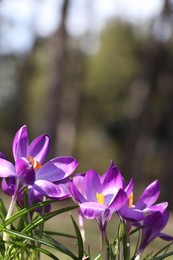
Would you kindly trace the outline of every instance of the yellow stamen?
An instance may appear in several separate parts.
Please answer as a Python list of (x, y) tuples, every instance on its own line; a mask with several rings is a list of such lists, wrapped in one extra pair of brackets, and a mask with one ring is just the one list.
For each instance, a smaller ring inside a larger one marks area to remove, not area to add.
[(37, 165), (34, 166), (34, 170), (36, 170), (42, 167), (42, 165), (37, 161), (34, 163)]
[(98, 202), (99, 203), (104, 205), (104, 197), (103, 193), (96, 193), (96, 197)]
[(36, 170), (42, 167), (42, 166), (38, 161), (34, 161), (34, 158), (31, 156), (29, 156), (29, 160), (31, 163), (34, 169), (35, 170)]
[(133, 203), (133, 193), (132, 191), (129, 197), (129, 208), (131, 208)]

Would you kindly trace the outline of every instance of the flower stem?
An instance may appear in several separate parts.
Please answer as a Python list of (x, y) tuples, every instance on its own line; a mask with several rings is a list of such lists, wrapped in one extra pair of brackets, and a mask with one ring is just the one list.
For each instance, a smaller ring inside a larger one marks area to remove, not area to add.
[(106, 231), (104, 228), (101, 232), (101, 238), (102, 242), (101, 249), (101, 258), (102, 260), (106, 260), (107, 258), (107, 250), (106, 235)]
[[(41, 240), (44, 228), (44, 223), (43, 223), (39, 226), (39, 230), (37, 231), (39, 231), (38, 235), (38, 239), (39, 237)], [(44, 205), (41, 209), (40, 215), (43, 216), (45, 212), (45, 207)], [(37, 249), (36, 255), (36, 259), (39, 260), (40, 260), (40, 253)], [(38, 249), (39, 247), (40, 249), (41, 244), (39, 241), (37, 244)], [(43, 202), (46, 201), (46, 197), (43, 197), (43, 201), (42, 199)]]
[(86, 240), (85, 233), (84, 220), (80, 210), (80, 207), (78, 210), (78, 221), (81, 234), (83, 243), (84, 245), (84, 251), (86, 248)]
[(140, 260), (140, 254), (138, 254), (135, 258), (135, 260)]
[[(18, 196), (18, 189), (16, 189), (12, 197), (8, 210), (5, 220), (9, 219), (11, 217), (14, 207), (15, 204)], [(5, 231), (3, 234), (3, 240), (5, 241), (9, 241), (9, 236)], [(11, 224), (10, 223), (7, 227), (7, 229), (10, 229), (11, 228)]]

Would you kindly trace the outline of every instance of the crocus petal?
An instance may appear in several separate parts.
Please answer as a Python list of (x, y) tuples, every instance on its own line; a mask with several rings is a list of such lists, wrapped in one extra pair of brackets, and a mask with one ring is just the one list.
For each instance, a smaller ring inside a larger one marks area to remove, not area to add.
[(0, 158), (7, 160), (5, 159), (7, 159), (5, 155), (1, 152), (0, 153)]
[(139, 199), (140, 200), (136, 203), (136, 207), (141, 209), (140, 203), (141, 205), (146, 204), (149, 208), (149, 206), (153, 205), (158, 198), (160, 193), (160, 185), (157, 179), (156, 181), (152, 182), (144, 191)]
[(15, 171), (15, 169), (13, 165), (13, 164), (8, 161), (4, 159), (0, 158), (0, 177), (4, 178), (8, 177), (15, 176), (17, 175)]
[(167, 211), (166, 211), (163, 213), (162, 213), (158, 211), (159, 212), (155, 212), (147, 216), (144, 221), (144, 226), (149, 227), (147, 228), (152, 229), (153, 233), (157, 232), (158, 233), (165, 227), (168, 221), (169, 217), (169, 215)]
[(36, 180), (46, 180), (51, 182), (55, 182), (63, 179), (71, 175), (74, 171), (78, 165), (78, 161), (71, 157), (58, 157), (49, 161), (42, 166), (36, 173)]
[(165, 213), (157, 212), (151, 213), (151, 214), (147, 216), (144, 220), (144, 227), (142, 230), (142, 241), (139, 250), (142, 254), (143, 251), (149, 243), (157, 237), (161, 236), (160, 235), (161, 230), (163, 230), (167, 223), (169, 218), (169, 215), (167, 211), (163, 212)]
[(74, 200), (75, 200), (81, 203), (86, 202), (86, 200), (82, 194), (81, 194), (76, 185), (75, 186), (73, 182), (71, 179), (69, 184), (71, 195), (73, 196)]
[(163, 233), (160, 233), (159, 236), (160, 238), (166, 241), (172, 241), (173, 240), (173, 236)]
[(38, 192), (35, 188), (34, 190), (33, 186), (29, 186), (28, 191), (28, 204), (31, 205), (36, 201), (42, 201), (43, 197), (44, 196), (39, 193), (41, 192)]
[(106, 176), (103, 183), (103, 188), (104, 194), (111, 194), (109, 193), (115, 194), (120, 189), (123, 187), (123, 179), (121, 174), (118, 168), (116, 167), (112, 167), (106, 175)]
[(113, 200), (109, 206), (109, 209), (114, 212), (118, 210), (124, 206), (128, 199), (127, 194), (123, 191), (125, 190), (120, 189)]
[(15, 177), (12, 177), (8, 178), (8, 182), (7, 180), (3, 178), (1, 184), (2, 191), (6, 194), (10, 196), (12, 196), (14, 194), (16, 186), (15, 183)]
[(84, 195), (85, 194), (84, 191), (84, 180), (85, 174), (76, 174), (73, 178), (73, 182), (74, 184), (80, 192), (80, 193)]
[(35, 189), (44, 196), (48, 197), (61, 199), (64, 198), (68, 197), (68, 194), (65, 193), (64, 190), (57, 185), (48, 181), (44, 180), (39, 180), (35, 181), (35, 182), (33, 186), (34, 188)]
[(37, 161), (41, 164), (43, 163), (48, 154), (50, 146), (50, 139), (48, 135), (44, 134), (34, 139), (32, 143), (29, 145), (28, 152), (28, 156), (32, 156), (33, 157), (35, 161)]
[(125, 189), (124, 189), (128, 197), (129, 197), (132, 192), (134, 188), (134, 183), (132, 178), (129, 183)]
[(100, 175), (101, 183), (103, 183), (105, 178), (107, 174), (111, 169), (112, 168), (115, 166), (114, 163), (113, 159), (112, 161), (111, 159), (110, 164), (108, 168), (102, 176), (101, 177)]
[(87, 200), (92, 202), (93, 201), (97, 202), (97, 198), (96, 196), (97, 192), (99, 194), (103, 192), (103, 191), (99, 176), (94, 170), (89, 170), (86, 174), (84, 180), (84, 189), (86, 197)]
[(159, 212), (163, 213), (166, 209), (168, 206), (168, 202), (164, 202), (162, 203), (156, 204), (146, 208), (147, 209), (142, 210), (145, 212), (159, 211)]
[(17, 160), (15, 165), (17, 176), (20, 180), (22, 183), (23, 184), (32, 185), (34, 183), (35, 179), (35, 172), (31, 163), (31, 162), (24, 158), (21, 158)]
[[(44, 201), (43, 200), (43, 195), (42, 195), (35, 189), (31, 186), (28, 189), (28, 205), (30, 206), (35, 203), (40, 202)], [(45, 206), (44, 207), (44, 213), (46, 213), (50, 212), (51, 208), (51, 205), (47, 205)], [(37, 212), (42, 212), (43, 214), (43, 209), (39, 207), (34, 210)]]
[(24, 126), (19, 129), (14, 138), (13, 145), (13, 153), (14, 159), (15, 161), (20, 158), (23, 157), (27, 158), (27, 157), (28, 141), (29, 143), (28, 137), (27, 128), (25, 124)]
[(95, 202), (84, 202), (86, 203), (82, 203), (80, 206), (81, 211), (83, 215), (84, 216), (89, 219), (92, 219), (99, 216), (102, 212), (104, 212), (107, 208), (106, 206)]
[(119, 211), (120, 216), (124, 219), (130, 221), (134, 222), (144, 220), (145, 216), (143, 212), (140, 210), (133, 208), (129, 208), (125, 206), (126, 207), (121, 208)]

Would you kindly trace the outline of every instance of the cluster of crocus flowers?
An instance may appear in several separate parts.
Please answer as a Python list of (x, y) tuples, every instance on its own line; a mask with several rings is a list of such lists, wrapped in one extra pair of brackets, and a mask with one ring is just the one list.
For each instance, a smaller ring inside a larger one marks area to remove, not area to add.
[[(113, 214), (116, 212), (122, 222), (124, 221), (126, 228), (126, 237), (127, 239), (132, 228), (137, 227), (142, 230), (142, 238), (137, 253), (136, 259), (139, 259), (147, 245), (156, 238), (159, 237), (167, 241), (173, 241), (173, 236), (161, 233), (168, 221), (168, 213), (166, 210), (168, 206), (168, 202), (158, 203), (155, 204), (160, 194), (160, 185), (158, 180), (151, 183), (144, 191), (134, 206), (133, 198), (134, 183), (132, 179), (127, 186), (119, 170), (112, 161), (107, 171), (102, 176), (93, 170), (90, 170), (83, 174), (76, 175), (70, 183), (70, 191), (75, 202), (79, 204), (80, 208), (80, 214), (84, 217), (91, 219), (96, 218), (102, 235), (102, 246), (105, 246), (106, 232), (106, 226)], [(108, 255), (104, 252), (101, 259), (107, 259)], [(128, 238), (127, 240), (129, 244)]]
[[(46, 161), (49, 152), (50, 144), (50, 140), (49, 135), (45, 134), (37, 137), (30, 144), (26, 125), (23, 125), (17, 132), (14, 138), (12, 150), (13, 149), (14, 163), (12, 163), (0, 152), (0, 176), (2, 179), (2, 190), (8, 195), (12, 196), (11, 203), (6, 218), (7, 219), (11, 216), (15, 203), (22, 207), (24, 203), (24, 192), (27, 187), (28, 201), (28, 205), (32, 205), (36, 201), (42, 201), (44, 197), (58, 200), (62, 200), (71, 197), (75, 203), (79, 204), (79, 209), (80, 221), (84, 218), (91, 219), (96, 219), (100, 229), (102, 240), (102, 259), (105, 260), (108, 256), (106, 250), (106, 231), (107, 225), (112, 216), (116, 213), (121, 221), (125, 222), (126, 232), (126, 236), (128, 237), (132, 228), (136, 227), (142, 230), (141, 240), (136, 255), (136, 259), (139, 259), (144, 250), (151, 241), (157, 237), (169, 241), (173, 240), (172, 236), (165, 234), (161, 232), (168, 222), (167, 202), (157, 203), (156, 202), (160, 194), (160, 185), (158, 180), (151, 183), (144, 191), (135, 205), (133, 201), (134, 185), (132, 178), (127, 185), (119, 169), (115, 166), (112, 160), (106, 172), (102, 175), (91, 169), (84, 173), (72, 175), (79, 164), (75, 158), (69, 156), (59, 157)], [(51, 210), (49, 204), (44, 212)], [(4, 240), (9, 239), (5, 235)]]
[(138, 257), (135, 259), (139, 259), (139, 257), (143, 252), (147, 245), (156, 238), (159, 237), (167, 241), (172, 241), (173, 237), (169, 235), (161, 233), (168, 221), (169, 216), (166, 210), (168, 206), (168, 202), (156, 203), (156, 202), (160, 194), (160, 185), (157, 179), (149, 185), (143, 192), (138, 200), (135, 205), (131, 201), (131, 204), (126, 203), (118, 212), (121, 218), (125, 220), (126, 226), (127, 235), (129, 234), (132, 227), (135, 226), (142, 229), (142, 239), (138, 251)]

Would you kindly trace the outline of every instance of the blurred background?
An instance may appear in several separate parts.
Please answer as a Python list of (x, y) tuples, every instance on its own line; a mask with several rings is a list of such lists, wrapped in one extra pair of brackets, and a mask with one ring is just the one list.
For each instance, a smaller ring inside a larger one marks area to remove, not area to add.
[(50, 133), (52, 142), (50, 156), (69, 155), (75, 156), (79, 162), (78, 172), (84, 172), (91, 167), (102, 174), (112, 158), (128, 182), (132, 176), (139, 190), (155, 179), (159, 179), (161, 183), (161, 200), (168, 200), (171, 208), (173, 208), (173, 194), (172, 190), (173, 180), (173, 0), (148, 0), (144, 1), (134, 0), (34, 0), (0, 0), (0, 151), (6, 154), (8, 159), (12, 159), (12, 152), (11, 148), (14, 134), (22, 125), (27, 124), (30, 140), (45, 132)]

